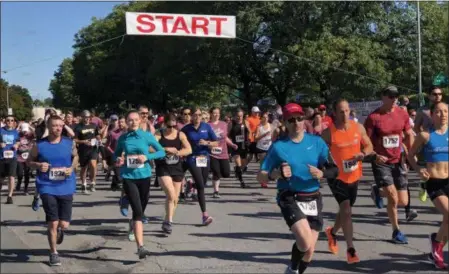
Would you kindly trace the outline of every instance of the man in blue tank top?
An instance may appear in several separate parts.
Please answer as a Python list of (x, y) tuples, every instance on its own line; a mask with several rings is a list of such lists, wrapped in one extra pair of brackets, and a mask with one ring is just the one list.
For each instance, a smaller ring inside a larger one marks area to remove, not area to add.
[(73, 195), (76, 190), (76, 180), (75, 169), (78, 164), (78, 156), (75, 143), (70, 138), (62, 136), (62, 131), (64, 127), (64, 121), (58, 116), (51, 116), (47, 123), (49, 135), (41, 140), (32, 148), (28, 162), (30, 167), (37, 170), (36, 187), (41, 196), (48, 226), (48, 239), (50, 247), (50, 266), (57, 266), (62, 265), (55, 245), (62, 243), (64, 235), (64, 229), (67, 229), (71, 220)]

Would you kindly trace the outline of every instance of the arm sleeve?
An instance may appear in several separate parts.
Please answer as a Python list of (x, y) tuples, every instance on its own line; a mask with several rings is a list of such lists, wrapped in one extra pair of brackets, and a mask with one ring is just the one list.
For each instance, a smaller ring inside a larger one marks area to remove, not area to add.
[(281, 165), (282, 161), (277, 152), (275, 145), (273, 144), (268, 151), (266, 157), (265, 157), (260, 169), (261, 171), (265, 171), (269, 173), (270, 173), (274, 170), (273, 169), (277, 168)]
[(148, 134), (145, 134), (148, 144), (148, 146), (150, 146), (157, 152), (151, 153), (147, 150), (145, 153), (146, 158), (147, 156), (148, 161), (155, 159), (157, 159), (162, 158), (166, 156), (165, 150), (156, 139), (152, 134), (146, 133)]

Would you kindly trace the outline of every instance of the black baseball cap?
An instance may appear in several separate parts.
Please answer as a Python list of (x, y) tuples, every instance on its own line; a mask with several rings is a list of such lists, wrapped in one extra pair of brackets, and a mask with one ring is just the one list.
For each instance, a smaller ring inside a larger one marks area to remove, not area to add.
[(381, 94), (384, 96), (392, 96), (399, 97), (399, 92), (396, 86), (390, 85), (382, 89)]

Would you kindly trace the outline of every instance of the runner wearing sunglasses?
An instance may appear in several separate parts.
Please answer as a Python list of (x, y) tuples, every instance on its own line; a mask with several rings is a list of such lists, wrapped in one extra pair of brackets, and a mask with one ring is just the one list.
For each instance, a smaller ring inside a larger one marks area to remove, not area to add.
[(284, 106), (283, 113), (289, 137), (276, 141), (270, 148), (261, 166), (261, 170), (258, 175), (258, 181), (262, 183), (271, 180), (277, 180), (277, 201), (286, 222), (296, 239), (292, 247), (291, 264), (287, 269), (287, 273), (303, 273), (311, 262), (318, 236), (323, 227), (323, 218), (322, 214), (323, 204), (320, 189), (320, 178), (335, 179), (338, 174), (338, 169), (329, 157), (329, 149), (325, 142), (319, 137), (304, 132), (304, 123), (305, 117), (301, 105), (291, 103)]

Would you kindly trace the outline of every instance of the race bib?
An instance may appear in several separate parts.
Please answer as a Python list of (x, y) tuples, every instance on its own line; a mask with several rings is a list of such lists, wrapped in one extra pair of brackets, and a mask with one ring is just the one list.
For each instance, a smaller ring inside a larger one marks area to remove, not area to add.
[(65, 168), (51, 168), (49, 172), (49, 179), (53, 181), (59, 181), (64, 180), (66, 179), (66, 175)]
[(207, 158), (203, 156), (199, 156), (197, 157), (196, 158), (196, 166), (199, 167), (207, 167)]
[(354, 160), (343, 160), (343, 169), (344, 173), (349, 173), (354, 171), (358, 169), (358, 161)]
[(236, 142), (239, 143), (243, 143), (244, 141), (244, 136), (243, 135), (240, 135), (236, 136)]
[(91, 139), (91, 144), (92, 146), (96, 146), (98, 142), (97, 143), (97, 139)]
[(165, 161), (167, 165), (173, 165), (179, 163), (179, 157), (175, 155), (168, 155), (165, 157)]
[(312, 200), (314, 201), (305, 202), (301, 202), (297, 201), (297, 205), (306, 216), (318, 216), (318, 209), (316, 200)]
[(221, 148), (223, 147), (213, 147), (211, 151), (212, 154), (215, 155), (219, 155), (221, 154), (223, 149)]
[(388, 136), (384, 136), (383, 139), (383, 147), (386, 148), (398, 148), (399, 146), (399, 135), (392, 135)]
[(11, 150), (7, 150), (3, 152), (3, 157), (6, 159), (10, 159), (14, 157), (14, 152)]
[(28, 152), (24, 152), (26, 153), (22, 153), (21, 156), (22, 158), (26, 160), (28, 158), (29, 154)]
[(138, 156), (127, 156), (127, 167), (130, 168), (134, 169), (138, 168), (142, 168), (144, 167), (144, 163), (139, 163), (138, 160)]
[(263, 141), (261, 141), (258, 146), (259, 149), (264, 150), (268, 150), (271, 145), (271, 141), (267, 140)]

